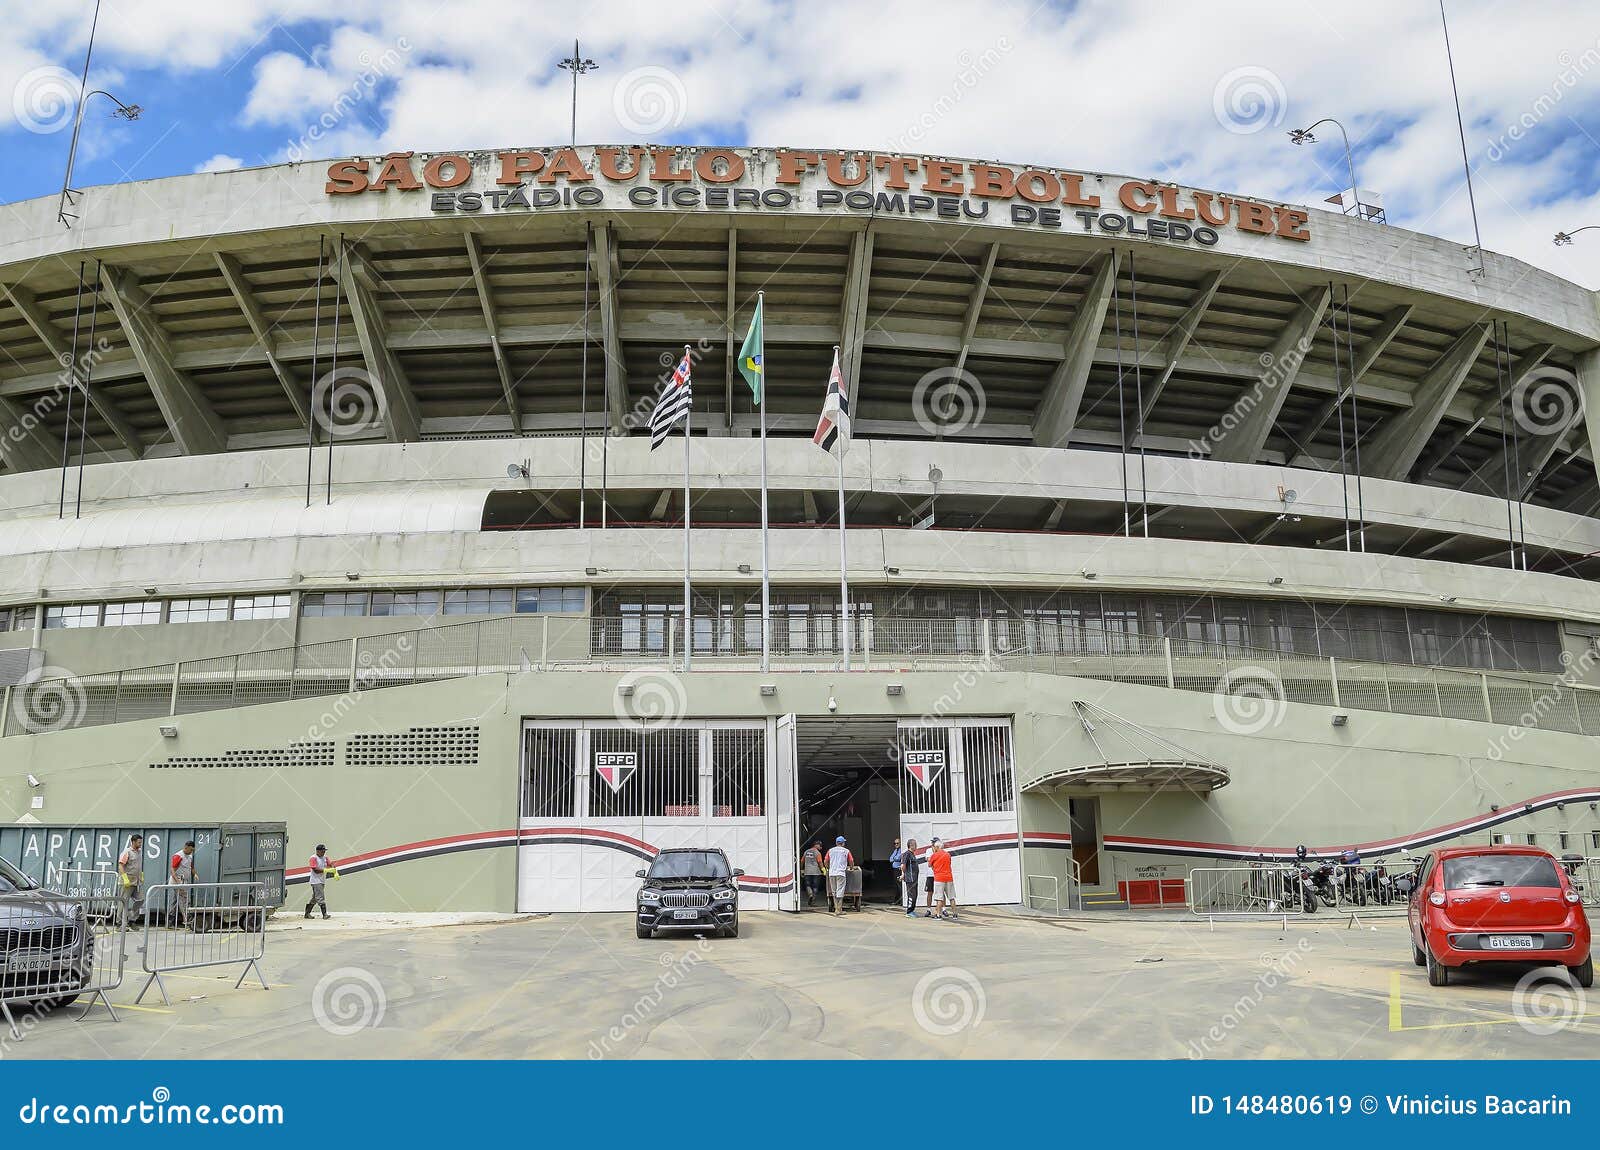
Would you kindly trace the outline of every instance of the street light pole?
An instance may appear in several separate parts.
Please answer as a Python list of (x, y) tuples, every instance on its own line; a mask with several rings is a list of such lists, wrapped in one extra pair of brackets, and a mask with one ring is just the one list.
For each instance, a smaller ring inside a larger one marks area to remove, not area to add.
[(1339, 128), (1343, 140), (1351, 182), (1352, 191), (1358, 211), (1358, 218), (1366, 219), (1366, 210), (1360, 199), (1359, 187), (1353, 162), (1353, 155), (1347, 132), (1340, 121), (1330, 116), (1317, 121), (1305, 129), (1294, 129), (1289, 132), (1292, 144), (1299, 145), (1316, 142), (1313, 129), (1329, 122)]
[(575, 38), (573, 55), (558, 62), (558, 67), (571, 71), (572, 75), (571, 120), (571, 142), (575, 147), (576, 137), (577, 86), (579, 76), (600, 67), (594, 60), (582, 57), (578, 42)]
[(66, 211), (69, 204), (75, 206), (75, 192), (71, 186), (84, 111), (90, 99), (97, 95), (105, 96), (118, 106), (112, 113), (131, 122), (138, 119), (142, 111), (141, 106), (126, 104), (116, 96), (104, 90), (86, 90), (101, 0), (97, 0), (94, 13), (80, 81), (80, 94), (77, 104), (64, 177), (58, 205), (58, 221), (68, 228), (77, 216)]

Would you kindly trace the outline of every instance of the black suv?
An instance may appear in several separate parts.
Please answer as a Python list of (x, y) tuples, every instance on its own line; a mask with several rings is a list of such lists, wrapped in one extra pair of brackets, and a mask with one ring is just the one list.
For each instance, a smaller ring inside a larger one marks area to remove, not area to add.
[(648, 868), (635, 872), (643, 881), (636, 898), (636, 933), (639, 938), (650, 938), (656, 930), (696, 932), (715, 930), (729, 937), (738, 937), (738, 897), (737, 880), (745, 871), (732, 868), (724, 851), (716, 848), (670, 848), (660, 851)]
[(92, 976), (94, 967), (93, 931), (82, 902), (48, 893), (5, 861), (0, 859), (0, 1001), (32, 1000), (56, 1009), (75, 1001)]

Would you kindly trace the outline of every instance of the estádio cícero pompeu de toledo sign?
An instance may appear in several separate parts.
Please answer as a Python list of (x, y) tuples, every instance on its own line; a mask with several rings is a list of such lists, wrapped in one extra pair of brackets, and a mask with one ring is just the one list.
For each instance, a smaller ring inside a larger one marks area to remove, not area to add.
[(431, 211), (441, 215), (593, 208), (693, 211), (783, 212), (789, 210), (992, 223), (1215, 246), (1224, 230), (1299, 242), (1309, 241), (1308, 213), (1303, 209), (1157, 182), (986, 162), (881, 153), (714, 147), (602, 146), (419, 155), (409, 151), (335, 161), (327, 167), (327, 196), (426, 193)]

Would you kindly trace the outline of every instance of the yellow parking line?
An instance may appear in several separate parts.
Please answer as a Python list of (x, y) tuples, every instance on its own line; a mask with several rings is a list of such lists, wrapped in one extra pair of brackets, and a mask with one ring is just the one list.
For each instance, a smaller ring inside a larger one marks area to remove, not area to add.
[(128, 1010), (160, 1014), (169, 1014), (174, 1013), (171, 1009), (165, 1008), (158, 1008), (130, 1003), (118, 1003), (113, 1004), (117, 1010)]
[[(1390, 981), (1389, 1012), (1389, 1030), (1393, 1032), (1402, 1031), (1415, 1031), (1511, 1024), (1519, 1024), (1523, 1021), (1514, 1016), (1489, 1019), (1428, 1024), (1404, 1025), (1402, 1021), (1401, 972), (1393, 970)], [(1594, 1029), (1582, 1026), (1580, 1020), (1566, 1024), (1565, 1029)]]

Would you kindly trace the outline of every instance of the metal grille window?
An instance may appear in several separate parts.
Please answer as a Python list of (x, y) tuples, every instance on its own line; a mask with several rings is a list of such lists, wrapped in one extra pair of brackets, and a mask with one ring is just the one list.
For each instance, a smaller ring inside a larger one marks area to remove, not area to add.
[(0, 622), (0, 630), (6, 630), (19, 631), (30, 630), (34, 627), (36, 616), (36, 608), (29, 605), (12, 608), (9, 612), (8, 626)]
[(46, 610), (44, 625), (46, 629), (73, 629), (99, 626), (100, 620), (100, 604), (75, 604), (50, 606)]
[(575, 729), (531, 727), (525, 731), (523, 782), (521, 812), (523, 818), (572, 818), (576, 816), (576, 795), (575, 778), (579, 732)]
[(287, 593), (266, 595), (244, 596), (236, 597), (233, 602), (233, 618), (237, 620), (287, 618), (290, 612), (290, 597)]
[(371, 597), (370, 612), (373, 616), (432, 616), (438, 614), (439, 604), (439, 593), (434, 590), (413, 590), (409, 591), (389, 591), (373, 592)]
[(230, 618), (230, 600), (226, 597), (214, 597), (212, 598), (178, 599), (170, 601), (168, 611), (168, 621), (172, 623), (182, 623), (226, 621)]
[(1009, 726), (1000, 724), (959, 728), (963, 754), (966, 809), (970, 813), (1011, 812), (1015, 807), (1012, 752)]
[[(598, 728), (590, 731), (589, 796), (589, 816), (598, 818), (617, 817), (696, 817), (700, 812), (698, 788), (698, 730), (677, 728), (647, 731), (630, 728)], [(596, 754), (633, 753), (632, 766), (612, 766), (610, 780), (596, 765)]]
[(328, 617), (361, 616), (367, 614), (367, 601), (368, 597), (366, 592), (334, 592), (306, 594), (302, 600), (302, 614), (309, 617)]
[(757, 728), (713, 728), (711, 733), (712, 817), (759, 817), (765, 815), (765, 730)]
[(899, 788), (903, 814), (946, 814), (953, 813), (948, 728), (928, 726), (901, 726), (898, 735), (900, 766)]
[(446, 591), (444, 597), (444, 615), (454, 615), (510, 614), (514, 612), (514, 592), (512, 588), (475, 588), (471, 589)]
[(161, 601), (109, 602), (105, 608), (103, 625), (108, 627), (158, 624), (161, 622), (162, 606)]

